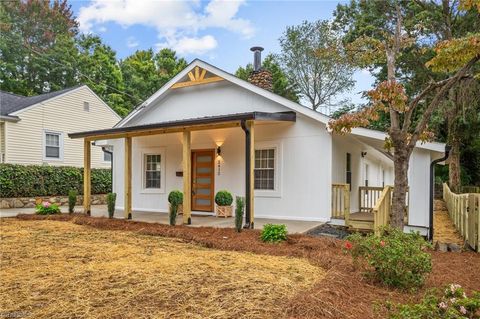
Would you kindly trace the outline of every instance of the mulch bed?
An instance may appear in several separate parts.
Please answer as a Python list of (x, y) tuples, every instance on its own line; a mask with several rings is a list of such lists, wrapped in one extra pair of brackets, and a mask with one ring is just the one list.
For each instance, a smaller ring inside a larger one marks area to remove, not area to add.
[(180, 226), (172, 227), (167, 225), (102, 218), (93, 218), (78, 214), (70, 215), (43, 216), (33, 215), (18, 215), (19, 220), (39, 220), (50, 219), (60, 221), (70, 221), (76, 224), (90, 226), (99, 229), (132, 231), (147, 235), (180, 238), (186, 242), (198, 244), (208, 248), (232, 251), (246, 251), (261, 254), (301, 257), (309, 260), (312, 264), (320, 266), (327, 271), (326, 277), (312, 288), (301, 293), (279, 306), (285, 308), (288, 317), (293, 318), (385, 318), (385, 313), (374, 311), (375, 305), (381, 305), (384, 301), (403, 302), (417, 301), (429, 288), (440, 288), (451, 283), (460, 284), (467, 292), (480, 291), (480, 254), (472, 252), (446, 253), (432, 251), (433, 269), (424, 288), (414, 293), (409, 293), (398, 290), (380, 286), (365, 279), (361, 272), (353, 265), (350, 257), (343, 254), (342, 249), (344, 241), (332, 238), (322, 238), (303, 235), (290, 235), (287, 242), (280, 244), (266, 244), (259, 241), (259, 230), (248, 230), (237, 234), (234, 229), (225, 228), (195, 227)]

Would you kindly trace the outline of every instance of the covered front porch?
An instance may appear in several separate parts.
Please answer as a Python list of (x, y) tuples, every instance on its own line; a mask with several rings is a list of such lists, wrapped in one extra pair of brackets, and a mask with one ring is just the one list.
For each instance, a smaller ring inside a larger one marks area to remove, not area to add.
[[(160, 222), (168, 218), (168, 214), (159, 214), (168, 212), (168, 193), (177, 188), (183, 191), (183, 212), (180, 223), (188, 225), (198, 223), (205, 226), (201, 221), (212, 219), (211, 226), (228, 224), (232, 228), (233, 220), (223, 221), (211, 216), (214, 206), (213, 201), (216, 188), (215, 181), (228, 179), (235, 195), (245, 196), (245, 228), (253, 228), (255, 223), (253, 190), (254, 184), (255, 127), (273, 126), (295, 122), (297, 115), (293, 112), (266, 113), (262, 112), (251, 112), (207, 117), (151, 124), (122, 127), (112, 129), (69, 134), (70, 138), (84, 138), (84, 202), (83, 209), (86, 214), (93, 214), (90, 205), (90, 155), (92, 142), (101, 140), (116, 141), (120, 143), (118, 148), (114, 147), (115, 168), (114, 181), (116, 191), (121, 193), (117, 201), (117, 214), (121, 211), (123, 218), (137, 220), (143, 216), (153, 216), (152, 221)], [(163, 176), (158, 182), (158, 189), (145, 189), (144, 169), (149, 167), (149, 160), (155, 160), (155, 156), (145, 157), (152, 154), (160, 154), (157, 165), (163, 165), (159, 173)], [(220, 157), (224, 147), (232, 151), (225, 152), (232, 158), (222, 170), (234, 165), (227, 176), (220, 176)], [(215, 132), (226, 133), (236, 136), (223, 146), (223, 138), (215, 138)], [(191, 142), (202, 138), (201, 142)], [(149, 205), (142, 206), (147, 200)], [(208, 144), (204, 141), (208, 136)], [(141, 209), (148, 206), (149, 209)]]

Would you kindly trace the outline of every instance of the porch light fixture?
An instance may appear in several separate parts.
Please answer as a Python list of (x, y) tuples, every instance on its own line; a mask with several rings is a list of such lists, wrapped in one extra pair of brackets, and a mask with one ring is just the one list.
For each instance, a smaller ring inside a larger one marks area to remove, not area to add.
[(221, 156), (221, 148), (219, 145), (216, 149), (216, 152), (217, 156)]
[(361, 154), (361, 156), (362, 158), (366, 156), (367, 154), (367, 152), (366, 151), (362, 151)]

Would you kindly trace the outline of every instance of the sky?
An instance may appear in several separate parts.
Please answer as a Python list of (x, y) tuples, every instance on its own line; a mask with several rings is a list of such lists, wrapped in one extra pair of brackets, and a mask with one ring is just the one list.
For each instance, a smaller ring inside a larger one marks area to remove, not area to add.
[[(280, 52), (279, 39), (287, 26), (300, 24), (303, 20), (312, 21), (320, 19), (330, 20), (339, 1), (271, 1), (231, 0), (227, 1), (215, 0), (202, 1), (198, 0), (188, 2), (180, 1), (154, 1), (134, 0), (112, 1), (94, 0), (90, 1), (71, 1), (72, 8), (80, 24), (80, 30), (85, 33), (97, 34), (117, 52), (117, 57), (123, 59), (138, 50), (152, 48), (158, 50), (164, 47), (172, 48), (189, 62), (197, 57), (233, 74), (237, 68), (253, 61), (253, 55), (249, 48), (253, 46), (261, 46), (265, 48), (264, 54)], [(366, 70), (359, 70), (355, 75), (356, 85), (352, 91), (339, 97), (339, 99), (348, 98), (355, 103), (362, 103), (361, 92), (370, 89), (374, 79)]]

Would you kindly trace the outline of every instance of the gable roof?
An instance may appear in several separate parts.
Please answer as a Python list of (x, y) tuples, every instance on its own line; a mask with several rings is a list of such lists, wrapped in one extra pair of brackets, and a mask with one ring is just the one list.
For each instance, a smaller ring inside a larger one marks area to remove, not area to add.
[(34, 96), (27, 97), (7, 92), (0, 91), (0, 115), (4, 116), (8, 116), (14, 113), (33, 105), (40, 103), (58, 96), (76, 89), (84, 85), (78, 85), (73, 87), (57, 91)]
[[(163, 96), (168, 93), (169, 89), (175, 84), (187, 76), (190, 71), (194, 70), (195, 66), (206, 70), (211, 73), (221, 77), (227, 81), (237, 85), (243, 88), (286, 107), (287, 108), (326, 125), (332, 118), (326, 115), (292, 101), (277, 94), (259, 87), (247, 81), (241, 79), (232, 74), (227, 72), (204, 61), (199, 59), (195, 59), (191, 63), (140, 105), (118, 123), (114, 127), (122, 127), (135, 117), (143, 113), (153, 105)], [(365, 128), (356, 128), (351, 131), (353, 135), (361, 136), (375, 140), (384, 141), (387, 133)], [(443, 153), (445, 145), (444, 143), (431, 142), (423, 143), (418, 142), (416, 147), (426, 149), (431, 151)]]

